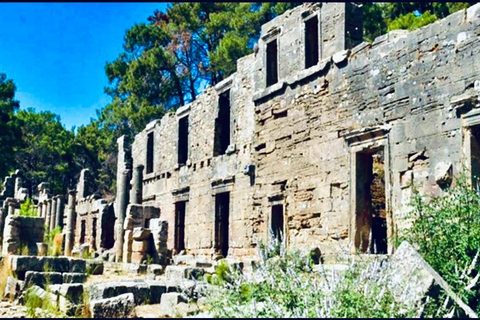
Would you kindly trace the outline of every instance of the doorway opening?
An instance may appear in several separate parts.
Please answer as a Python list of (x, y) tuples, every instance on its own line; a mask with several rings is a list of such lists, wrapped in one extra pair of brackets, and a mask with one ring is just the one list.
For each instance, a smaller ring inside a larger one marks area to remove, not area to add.
[(282, 240), (284, 236), (284, 226), (283, 205), (279, 204), (281, 205), (273, 205), (271, 211), (271, 222), (270, 227), (272, 235), (277, 241), (282, 241)]
[(175, 219), (174, 242), (174, 248), (177, 254), (181, 251), (185, 249), (185, 221), (186, 205), (186, 201), (175, 202)]
[(220, 193), (215, 195), (215, 250), (220, 253), (223, 257), (227, 257), (228, 254), (229, 244), (229, 191), (224, 193)]
[(355, 246), (362, 253), (387, 254), (387, 229), (385, 179), (384, 147), (380, 147), (372, 150), (364, 150), (356, 153), (356, 195), (356, 213)]

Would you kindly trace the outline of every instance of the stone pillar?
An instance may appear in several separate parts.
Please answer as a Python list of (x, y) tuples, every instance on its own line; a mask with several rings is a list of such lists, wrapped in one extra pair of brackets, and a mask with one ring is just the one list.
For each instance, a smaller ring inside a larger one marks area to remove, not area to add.
[(75, 205), (76, 199), (76, 190), (69, 190), (68, 195), (67, 219), (66, 223), (65, 234), (65, 255), (70, 257), (73, 248), (74, 242), (74, 235), (76, 219)]
[(52, 231), (55, 227), (56, 218), (57, 208), (57, 202), (58, 196), (54, 196), (52, 199), (51, 217), (50, 220), (49, 226), (49, 230)]
[(116, 237), (115, 241), (116, 249), (116, 262), (122, 262), (122, 257), (124, 238), (124, 228), (123, 228), (129, 196), (128, 193), (130, 170), (128, 169), (121, 173), (120, 177), (117, 177), (117, 185), (116, 208), (116, 226), (115, 224), (116, 233), (115, 231)]
[(15, 200), (17, 199), (12, 198), (8, 198), (4, 201), (6, 201), (8, 209), (8, 215), (12, 215), (13, 216), (15, 212), (15, 207), (16, 209), (18, 205), (18, 201)]
[(131, 173), (131, 161), (130, 150), (128, 144), (128, 140), (126, 136), (122, 136), (117, 139), (118, 148), (117, 167), (117, 178), (115, 208), (115, 214), (116, 218), (115, 227), (115, 262), (123, 262), (124, 234), (123, 224), (125, 219), (127, 206), (129, 202), (129, 184)]
[(143, 165), (139, 165), (134, 168), (134, 169), (132, 173), (131, 188), (130, 193), (130, 203), (133, 204), (141, 204), (142, 202), (142, 193), (143, 171), (144, 167)]
[(52, 207), (52, 199), (47, 199), (46, 202), (47, 206), (46, 204), (45, 220), (45, 223), (47, 227), (47, 230), (49, 230), (50, 224), (51, 213)]
[(43, 203), (41, 202), (39, 202), (37, 206), (37, 213), (38, 211), (37, 215), (40, 217), (42, 217), (43, 212), (42, 211)]
[(56, 212), (56, 216), (55, 227), (60, 226), (63, 230), (63, 222), (64, 208), (63, 197), (62, 195), (58, 195), (56, 205), (57, 203)]

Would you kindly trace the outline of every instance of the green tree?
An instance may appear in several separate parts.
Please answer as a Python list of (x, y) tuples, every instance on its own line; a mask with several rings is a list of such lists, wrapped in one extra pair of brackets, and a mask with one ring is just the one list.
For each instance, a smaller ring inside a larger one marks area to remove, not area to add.
[(21, 136), (20, 125), (15, 116), (15, 112), (19, 109), (19, 102), (14, 99), (16, 87), (13, 81), (7, 78), (6, 74), (0, 72), (0, 175), (1, 179), (15, 169), (15, 151), (18, 146)]
[(45, 181), (50, 183), (50, 188), (53, 193), (65, 193), (69, 187), (73, 187), (75, 182), (75, 177), (79, 170), (75, 163), (75, 158), (76, 148), (74, 144), (74, 134), (70, 131), (66, 130), (60, 121), (60, 117), (53, 113), (46, 111), (36, 113), (32, 107), (27, 109), (18, 111), (17, 118), (22, 124), (21, 128), (22, 138), (21, 144), (15, 154), (16, 166), (23, 171), (25, 176), (25, 187), (29, 188), (30, 197), (34, 193), (36, 186), (40, 183)]

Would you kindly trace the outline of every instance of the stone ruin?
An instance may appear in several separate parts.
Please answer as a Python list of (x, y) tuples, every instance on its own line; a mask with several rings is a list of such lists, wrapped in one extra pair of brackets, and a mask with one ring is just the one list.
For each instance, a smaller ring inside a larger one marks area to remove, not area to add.
[[(104, 261), (120, 263), (139, 271), (146, 261), (155, 266), (147, 271), (173, 278), (196, 277), (222, 257), (235, 261), (256, 259), (256, 244), (283, 237), (288, 245), (307, 250), (316, 249), (327, 262), (341, 248), (350, 248), (350, 253), (389, 254), (395, 253), (394, 236), (410, 225), (406, 215), (414, 186), (424, 194), (439, 195), (454, 182), (454, 177), (465, 165), (475, 186), (480, 175), (480, 67), (475, 58), (479, 51), (480, 5), (475, 5), (415, 31), (395, 30), (376, 38), (373, 43), (362, 42), (362, 10), (353, 3), (305, 3), (264, 24), (255, 52), (238, 60), (236, 72), (213, 87), (209, 87), (194, 101), (150, 123), (130, 142), (123, 136), (118, 139), (118, 164), (115, 202), (108, 201), (93, 193), (92, 177), (88, 169), (82, 170), (76, 190), (70, 190), (67, 195), (50, 196), (47, 183), (40, 184), (36, 205), (40, 220), (50, 231), (57, 226), (63, 227), (64, 252), (67, 257), (101, 256)], [(32, 244), (41, 238), (38, 224), (11, 219), (26, 195), (21, 186), (21, 172), (5, 179), (5, 188), (0, 194), (0, 227), (4, 254), (15, 252), (20, 230), (31, 226)], [(111, 292), (100, 286), (94, 290), (99, 299), (126, 299), (132, 303), (141, 298), (124, 283)]]

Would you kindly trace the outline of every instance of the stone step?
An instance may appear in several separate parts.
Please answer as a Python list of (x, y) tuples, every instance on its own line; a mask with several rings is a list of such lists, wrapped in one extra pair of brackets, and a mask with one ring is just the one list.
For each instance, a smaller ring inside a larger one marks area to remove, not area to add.
[(187, 266), (174, 265), (170, 265), (165, 267), (165, 278), (168, 279), (180, 280), (185, 279), (200, 279), (205, 273), (204, 269), (202, 268), (191, 267)]
[(9, 257), (9, 264), (13, 273), (18, 279), (25, 280), (25, 274), (27, 271), (48, 272), (58, 272), (62, 273), (66, 272), (81, 273), (86, 273), (86, 261), (83, 259), (77, 259), (69, 257), (53, 257), (45, 256), (41, 257), (35, 256), (23, 256), (13, 255)]

